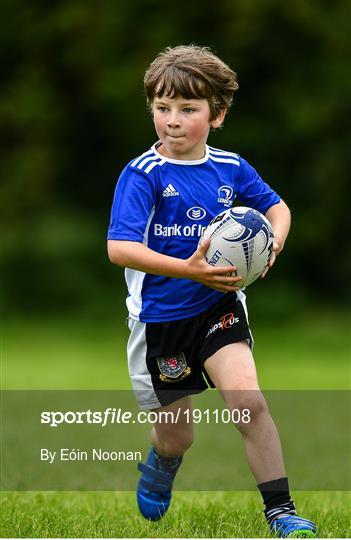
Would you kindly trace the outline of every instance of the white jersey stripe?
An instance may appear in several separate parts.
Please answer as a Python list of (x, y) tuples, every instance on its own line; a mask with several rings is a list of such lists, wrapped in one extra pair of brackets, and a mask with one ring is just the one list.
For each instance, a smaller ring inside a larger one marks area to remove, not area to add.
[[(139, 320), (139, 316), (142, 309), (142, 291), (143, 283), (146, 273), (144, 272), (133, 269), (127, 268), (125, 270), (125, 277), (128, 289), (130, 296), (128, 296), (126, 301), (129, 313), (132, 318)], [(148, 219), (145, 229), (143, 240), (143, 244), (147, 246), (148, 244), (148, 238), (150, 225), (152, 220), (155, 213), (155, 206), (153, 206)]]
[(142, 169), (147, 163), (158, 160), (160, 159), (157, 156), (153, 155), (154, 156), (149, 156), (142, 160), (137, 166), (138, 169)]
[(235, 157), (235, 158), (239, 159), (239, 158), (238, 154), (230, 152), (223, 151), (219, 150), (211, 149), (209, 151), (210, 155), (227, 156)]
[(150, 151), (145, 152), (141, 155), (136, 158), (131, 164), (131, 166), (136, 166), (139, 162), (141, 160), (146, 156), (149, 155), (154, 155), (154, 152), (152, 150), (148, 150)]
[(237, 166), (240, 166), (240, 162), (237, 160), (227, 158), (223, 158), (215, 157), (210, 154), (209, 157), (212, 160), (216, 162), (229, 163), (231, 163)]
[(166, 162), (162, 161), (157, 162), (155, 161), (153, 162), (149, 165), (148, 166), (145, 170), (145, 173), (148, 173), (157, 165), (161, 166), (162, 165)]

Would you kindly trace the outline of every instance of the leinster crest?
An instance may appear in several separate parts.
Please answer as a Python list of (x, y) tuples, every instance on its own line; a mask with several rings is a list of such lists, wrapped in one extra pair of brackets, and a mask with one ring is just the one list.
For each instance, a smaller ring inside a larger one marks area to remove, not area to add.
[(191, 368), (187, 366), (187, 362), (184, 353), (179, 353), (181, 354), (164, 357), (158, 357), (157, 362), (160, 372), (159, 379), (164, 382), (176, 382), (183, 379), (188, 376), (191, 372)]

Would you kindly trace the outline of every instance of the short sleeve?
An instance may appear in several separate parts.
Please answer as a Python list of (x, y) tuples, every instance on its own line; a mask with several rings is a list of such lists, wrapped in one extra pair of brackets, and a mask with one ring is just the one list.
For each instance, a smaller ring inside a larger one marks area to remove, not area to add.
[(108, 240), (125, 240), (143, 242), (145, 231), (156, 200), (155, 180), (141, 172), (137, 172), (126, 167), (118, 180), (114, 195), (107, 237)]
[(237, 198), (240, 202), (249, 207), (256, 209), (264, 215), (272, 205), (279, 203), (280, 199), (279, 195), (266, 183), (263, 180), (254, 168), (244, 159), (240, 157), (240, 166), (236, 180), (237, 185), (236, 186)]

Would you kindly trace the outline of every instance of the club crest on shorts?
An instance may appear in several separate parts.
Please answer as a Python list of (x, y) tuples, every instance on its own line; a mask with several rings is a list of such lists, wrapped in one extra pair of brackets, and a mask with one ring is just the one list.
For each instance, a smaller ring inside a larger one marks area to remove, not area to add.
[(179, 354), (170, 356), (162, 357), (158, 357), (157, 362), (159, 369), (161, 373), (159, 377), (161, 381), (168, 382), (176, 382), (183, 379), (191, 373), (191, 368), (187, 364), (184, 352)]

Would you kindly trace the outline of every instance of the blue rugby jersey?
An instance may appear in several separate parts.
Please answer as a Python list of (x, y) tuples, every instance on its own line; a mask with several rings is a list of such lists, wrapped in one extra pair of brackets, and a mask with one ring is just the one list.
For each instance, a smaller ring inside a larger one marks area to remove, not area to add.
[[(279, 197), (247, 162), (237, 154), (206, 146), (205, 157), (199, 160), (186, 161), (167, 158), (157, 153), (157, 142), (152, 148), (129, 163), (122, 172), (116, 187), (108, 232), (108, 239), (140, 242), (157, 252), (182, 259), (188, 259), (196, 250), (201, 233), (215, 215), (232, 206), (234, 199), (265, 214), (269, 208), (280, 201)], [(224, 295), (195, 281), (154, 275), (126, 268), (125, 276), (128, 289), (127, 306), (131, 318), (145, 322), (158, 322), (182, 319), (200, 314)]]

